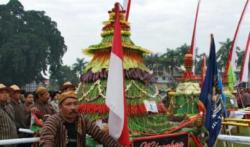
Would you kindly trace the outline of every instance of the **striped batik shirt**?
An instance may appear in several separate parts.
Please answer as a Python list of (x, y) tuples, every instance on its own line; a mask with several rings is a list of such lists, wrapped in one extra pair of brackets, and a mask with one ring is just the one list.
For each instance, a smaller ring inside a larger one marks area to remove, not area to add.
[[(62, 115), (62, 114), (58, 113), (54, 115), (53, 115), (46, 120), (45, 125), (42, 129), (40, 139), (40, 147), (66, 147), (68, 139), (67, 135), (67, 131), (64, 125), (65, 120)], [(99, 127), (94, 124), (96, 123), (87, 120), (83, 115), (79, 115), (77, 122), (76, 120), (77, 138), (77, 147), (85, 147), (85, 142), (86, 134), (87, 134), (91, 135), (94, 139), (101, 143), (105, 146), (110, 147), (119, 147), (123, 146), (121, 145), (115, 140), (105, 132), (102, 131)]]
[(13, 117), (11, 116), (14, 115), (10, 113), (13, 113), (9, 111), (8, 105), (6, 105), (0, 104), (0, 140), (14, 138), (18, 138), (17, 135), (17, 129), (16, 131), (15, 121)]

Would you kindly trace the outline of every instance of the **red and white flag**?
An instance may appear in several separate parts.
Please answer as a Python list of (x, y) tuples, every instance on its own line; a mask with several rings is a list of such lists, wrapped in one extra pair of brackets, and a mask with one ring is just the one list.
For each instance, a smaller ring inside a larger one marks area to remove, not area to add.
[(117, 139), (120, 143), (125, 145), (129, 144), (129, 137), (127, 120), (126, 111), (126, 102), (124, 88), (124, 83), (123, 62), (123, 53), (121, 35), (121, 29), (119, 13), (119, 3), (116, 3), (115, 8), (116, 18), (115, 18), (113, 42), (112, 49), (110, 57), (109, 69), (108, 73), (107, 86), (106, 97), (107, 97), (106, 101), (106, 105), (107, 105), (110, 111), (109, 112), (109, 117), (108, 122), (109, 132), (111, 136)]
[(126, 12), (126, 22), (128, 19), (130, 10), (131, 0), (124, 0), (123, 3), (123, 8)]
[(249, 56), (250, 50), (249, 51), (250, 38), (250, 34), (249, 32), (248, 38), (245, 49), (243, 60), (241, 70), (240, 82), (248, 82), (249, 72), (249, 58), (250, 54)]

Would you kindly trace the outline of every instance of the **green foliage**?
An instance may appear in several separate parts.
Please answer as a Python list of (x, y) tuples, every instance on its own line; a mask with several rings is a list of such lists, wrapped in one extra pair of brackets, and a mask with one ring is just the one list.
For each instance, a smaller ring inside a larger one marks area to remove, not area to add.
[(77, 58), (75, 63), (71, 66), (63, 65), (58, 67), (57, 70), (50, 75), (50, 82), (49, 89), (54, 90), (59, 90), (60, 88), (60, 86), (62, 86), (64, 82), (69, 81), (73, 83), (71, 84), (77, 85), (80, 81), (80, 76), (82, 73), (83, 69), (87, 63), (84, 58), (81, 59)]
[(229, 52), (231, 45), (232, 42), (228, 37), (225, 42), (220, 42), (221, 47), (219, 49), (216, 54), (217, 58), (217, 60), (218, 68), (222, 71), (225, 67), (229, 53)]
[[(185, 55), (186, 54), (189, 47), (185, 44), (175, 49), (170, 49), (168, 48), (165, 53), (161, 54), (152, 54), (144, 58), (144, 61), (147, 67), (154, 71), (161, 71), (159, 72), (165, 71), (173, 75), (176, 75), (175, 71), (178, 71), (183, 64), (183, 60)], [(217, 57), (218, 67), (221, 72), (224, 68), (226, 64), (229, 53), (232, 41), (230, 39), (226, 39), (226, 41), (224, 42), (220, 42), (220, 47), (217, 51)], [(201, 54), (196, 54), (195, 63), (195, 72), (196, 74), (200, 74), (201, 72), (202, 58), (203, 53)], [(237, 64), (239, 67), (242, 63), (242, 61), (244, 53), (239, 47), (236, 47), (237, 59)]]
[(163, 63), (168, 70), (169, 71), (170, 71), (172, 75), (174, 74), (174, 70), (179, 70), (177, 69), (183, 65), (184, 56), (187, 52), (189, 47), (187, 44), (185, 44), (181, 46), (176, 48), (177, 49), (167, 49), (167, 52), (163, 54)]
[[(195, 74), (201, 74), (202, 61), (203, 57), (204, 54), (207, 55), (204, 53), (202, 54), (200, 54), (196, 55), (195, 68)], [(206, 63), (208, 63), (208, 56), (206, 56)]]
[(184, 56), (186, 53), (189, 47), (189, 46), (185, 44), (181, 46), (176, 48), (177, 49), (171, 49), (167, 48), (165, 53), (161, 54), (153, 54), (145, 57), (144, 60), (145, 63), (147, 67), (154, 71), (164, 71), (164, 70), (174, 75), (174, 71), (179, 70), (179, 69), (183, 64)]
[(57, 71), (62, 62), (61, 58), (66, 51), (66, 46), (64, 43), (64, 39), (61, 35), (57, 28), (56, 22), (52, 21), (51, 18), (45, 15), (45, 12), (41, 11), (25, 11), (21, 3), (17, 0), (10, 0), (10, 2), (5, 5), (0, 5), (0, 72), (0, 81), (6, 84), (11, 84), (15, 83), (21, 86), (31, 82), (35, 80), (40, 82), (42, 78), (42, 73), (45, 74), (49, 67), (50, 72), (53, 73)]
[(73, 69), (77, 74), (80, 78), (80, 74), (81, 76), (83, 74), (83, 70), (85, 66), (87, 63), (83, 57), (83, 59), (77, 58), (76, 61), (77, 62), (73, 64)]
[(237, 52), (238, 59), (237, 60), (237, 65), (240, 66), (242, 65), (242, 63), (244, 55), (244, 51), (241, 51)]
[(62, 86), (64, 82), (69, 81), (73, 84), (76, 85), (80, 82), (78, 77), (75, 71), (70, 67), (66, 65), (62, 65), (64, 66), (59, 66), (59, 67), (56, 72), (53, 73), (50, 77), (50, 82), (49, 89), (52, 90), (59, 90), (60, 88), (60, 86)]
[[(216, 54), (217, 55), (217, 59), (218, 67), (222, 72), (226, 65), (226, 64), (229, 54), (232, 42), (228, 37), (225, 42), (220, 42), (221, 47), (219, 49)], [(239, 51), (242, 50), (238, 47), (236, 47), (237, 61), (237, 66), (240, 66), (242, 64), (242, 60), (244, 52), (245, 51)]]

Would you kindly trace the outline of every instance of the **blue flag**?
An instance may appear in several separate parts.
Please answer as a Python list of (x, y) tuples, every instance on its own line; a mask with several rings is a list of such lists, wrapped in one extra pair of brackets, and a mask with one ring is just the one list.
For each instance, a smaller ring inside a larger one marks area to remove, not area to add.
[(222, 112), (222, 90), (218, 84), (219, 79), (218, 74), (216, 58), (215, 45), (213, 35), (211, 35), (210, 53), (209, 56), (208, 65), (204, 82), (201, 91), (200, 98), (199, 98), (203, 103), (206, 109), (205, 120), (205, 126), (209, 132), (208, 142), (207, 142), (209, 147), (212, 147), (215, 142), (218, 135), (220, 131), (221, 126)]

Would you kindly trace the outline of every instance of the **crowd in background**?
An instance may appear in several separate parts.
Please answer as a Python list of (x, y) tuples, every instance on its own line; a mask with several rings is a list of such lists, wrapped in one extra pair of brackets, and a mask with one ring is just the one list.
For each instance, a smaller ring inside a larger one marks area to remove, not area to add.
[(48, 89), (42, 86), (38, 87), (33, 93), (28, 93), (24, 92), (16, 85), (12, 85), (8, 87), (3, 84), (0, 84), (0, 140), (7, 139), (30, 137), (26, 133), (20, 132), (19, 128), (32, 128), (36, 133), (34, 134), (41, 138), (38, 143), (31, 144), (5, 145), (4, 147), (53, 147), (86, 147), (86, 137), (87, 133), (97, 141), (105, 146), (114, 147), (121, 147), (117, 140), (110, 136), (107, 130), (101, 128), (107, 128), (105, 127), (101, 127), (95, 122), (88, 119), (85, 115), (78, 112), (79, 104), (75, 91), (75, 86), (69, 82), (65, 82), (59, 92), (49, 92)]
[(240, 91), (240, 92), (236, 94), (238, 104), (240, 108), (249, 107), (250, 105), (250, 88), (246, 88), (241, 90)]
[[(38, 118), (44, 121), (50, 116), (55, 113), (59, 111), (58, 104), (58, 99), (61, 93), (68, 91), (75, 91), (75, 86), (70, 82), (65, 82), (61, 87), (60, 91), (48, 91), (48, 89), (42, 86), (38, 87), (34, 92), (26, 92), (22, 90), (16, 85), (12, 85), (8, 87), (3, 84), (0, 84), (0, 140), (6, 139), (30, 137), (29, 134), (23, 133), (19, 131), (19, 128), (26, 128), (31, 129), (31, 115), (34, 114)], [(17, 145), (23, 147), (31, 145), (26, 144), (28, 145), (20, 144), (22, 145)]]

